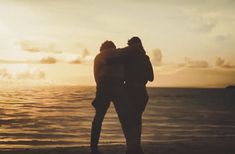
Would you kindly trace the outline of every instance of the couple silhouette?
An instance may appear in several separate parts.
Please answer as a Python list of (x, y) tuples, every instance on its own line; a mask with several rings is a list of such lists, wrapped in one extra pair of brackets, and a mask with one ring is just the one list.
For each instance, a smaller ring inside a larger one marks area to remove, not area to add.
[(115, 44), (111, 41), (106, 41), (101, 45), (100, 49), (100, 53), (95, 57), (94, 64), (94, 75), (96, 83), (96, 96), (92, 103), (92, 104), (96, 111), (92, 124), (90, 145), (92, 154), (101, 154), (98, 148), (99, 139), (101, 131), (102, 124), (105, 115), (110, 105), (111, 100), (112, 101), (119, 118), (126, 141), (126, 154), (144, 154), (141, 145), (142, 114), (148, 101), (148, 96), (146, 88), (147, 81), (153, 81), (154, 77), (152, 65), (144, 49), (141, 41), (139, 37), (133, 37), (127, 41), (128, 46), (123, 48), (116, 48)]

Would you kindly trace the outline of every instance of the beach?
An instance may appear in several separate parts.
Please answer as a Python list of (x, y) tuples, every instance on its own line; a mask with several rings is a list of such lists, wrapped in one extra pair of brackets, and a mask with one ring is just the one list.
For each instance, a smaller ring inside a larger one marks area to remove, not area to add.
[[(220, 141), (208, 140), (207, 142), (203, 141), (202, 142), (198, 141), (183, 142), (177, 143), (168, 143), (148, 144), (144, 144), (143, 147), (145, 154), (234, 154), (235, 152), (235, 144), (234, 140), (229, 139), (227, 140)], [(0, 150), (0, 154), (88, 154), (90, 153), (89, 148), (90, 147), (62, 147), (58, 148), (54, 148), (34, 149), (13, 149), (15, 150), (10, 149)], [(123, 145), (106, 145), (100, 147), (100, 151), (104, 154), (124, 154), (125, 152), (125, 146)]]

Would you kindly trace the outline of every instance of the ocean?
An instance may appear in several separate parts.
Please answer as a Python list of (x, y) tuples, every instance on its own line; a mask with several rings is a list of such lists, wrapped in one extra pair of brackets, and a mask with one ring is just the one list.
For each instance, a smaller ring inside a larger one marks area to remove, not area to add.
[[(91, 124), (94, 112), (91, 102), (95, 95), (95, 87), (67, 86), (47, 86), (49, 87), (5, 88), (0, 88), (0, 149), (23, 148), (39, 148), (58, 147), (85, 146), (89, 145), (90, 131)], [(148, 88), (150, 98), (143, 116), (143, 130), (142, 143), (175, 142), (186, 142), (194, 140), (212, 140), (235, 139), (235, 91), (227, 89), (204, 89), (182, 88)], [(112, 104), (103, 122), (100, 144), (125, 144), (124, 137), (115, 111)]]

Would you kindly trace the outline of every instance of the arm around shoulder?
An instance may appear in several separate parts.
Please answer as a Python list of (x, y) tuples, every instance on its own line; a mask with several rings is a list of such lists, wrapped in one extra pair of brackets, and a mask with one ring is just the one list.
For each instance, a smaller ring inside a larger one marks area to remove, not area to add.
[(106, 63), (108, 64), (112, 64), (123, 63), (127, 61), (129, 56), (128, 47), (124, 47), (126, 48), (120, 48), (116, 49), (116, 50), (115, 54), (111, 57), (107, 59)]

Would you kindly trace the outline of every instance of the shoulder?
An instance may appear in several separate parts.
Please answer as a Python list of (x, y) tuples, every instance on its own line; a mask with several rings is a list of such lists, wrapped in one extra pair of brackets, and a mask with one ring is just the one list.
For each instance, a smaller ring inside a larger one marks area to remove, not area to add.
[(133, 52), (134, 51), (132, 47), (128, 46), (123, 48), (118, 48), (117, 51), (118, 55), (127, 56), (131, 55)]
[(103, 56), (103, 54), (99, 53), (95, 56), (95, 60), (98, 60), (102, 58)]
[(124, 48), (123, 47), (123, 51), (130, 53), (134, 51), (135, 51), (135, 47), (133, 46), (128, 46)]
[(145, 59), (147, 60), (151, 60), (150, 59), (148, 55), (145, 55)]
[(100, 53), (98, 53), (95, 57), (96, 60), (100, 55)]
[(100, 53), (96, 55), (94, 59), (95, 64), (96, 63), (102, 60), (102, 57)]

